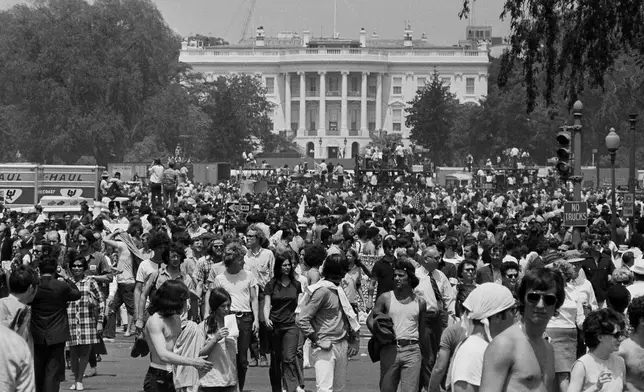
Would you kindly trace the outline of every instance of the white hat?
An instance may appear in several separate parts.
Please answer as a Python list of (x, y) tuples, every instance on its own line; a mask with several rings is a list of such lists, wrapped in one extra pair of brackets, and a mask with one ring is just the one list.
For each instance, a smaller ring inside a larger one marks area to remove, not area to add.
[(644, 258), (641, 257), (636, 259), (635, 258), (633, 266), (629, 269), (635, 274), (644, 275)]

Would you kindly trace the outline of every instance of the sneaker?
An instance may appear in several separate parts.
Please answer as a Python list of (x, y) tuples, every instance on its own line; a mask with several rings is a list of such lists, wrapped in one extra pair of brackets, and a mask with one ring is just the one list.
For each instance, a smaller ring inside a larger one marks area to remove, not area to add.
[(299, 386), (296, 388), (296, 392), (306, 392), (304, 388)]
[(249, 361), (249, 367), (257, 367), (258, 365), (258, 361), (255, 359), (251, 359), (253, 360)]
[(69, 390), (76, 390), (76, 383), (74, 383), (70, 386)]
[(130, 331), (126, 331), (128, 332), (125, 332), (124, 337), (131, 337), (133, 335)]
[(76, 385), (76, 390), (79, 391), (84, 391), (84, 387), (82, 383), (81, 382), (77, 382)]
[(84, 375), (85, 378), (89, 377), (93, 377), (97, 375), (97, 369), (95, 367), (91, 367)]
[(261, 356), (263, 357), (260, 357), (259, 364), (260, 367), (267, 367), (269, 366), (267, 358), (265, 356)]
[(115, 339), (114, 338), (110, 338), (104, 337), (103, 340), (106, 343), (114, 343), (115, 341)]

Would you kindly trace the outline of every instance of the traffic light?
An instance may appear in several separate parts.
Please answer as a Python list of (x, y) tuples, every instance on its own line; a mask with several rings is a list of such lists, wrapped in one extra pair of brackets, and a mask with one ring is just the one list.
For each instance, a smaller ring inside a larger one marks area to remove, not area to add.
[(559, 145), (557, 152), (557, 159), (556, 168), (562, 181), (567, 181), (572, 174), (572, 169), (570, 164), (571, 150), (571, 132), (562, 127), (557, 134), (557, 141)]

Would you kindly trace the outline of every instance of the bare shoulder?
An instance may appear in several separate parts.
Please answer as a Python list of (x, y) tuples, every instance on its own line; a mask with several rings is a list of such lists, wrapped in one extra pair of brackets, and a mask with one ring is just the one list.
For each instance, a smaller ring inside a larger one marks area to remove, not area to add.
[(507, 329), (493, 339), (488, 348), (489, 351), (494, 354), (495, 357), (501, 357), (508, 358), (513, 357), (515, 353), (514, 349), (520, 336), (517, 332), (521, 332), (515, 325)]

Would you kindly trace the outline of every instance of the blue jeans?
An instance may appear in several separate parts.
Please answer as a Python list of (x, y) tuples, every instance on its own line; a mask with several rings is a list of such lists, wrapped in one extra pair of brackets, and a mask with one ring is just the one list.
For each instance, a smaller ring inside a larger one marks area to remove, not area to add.
[[(399, 348), (395, 343), (381, 348), (380, 353), (380, 392), (413, 391), (417, 391), (419, 386), (421, 369), (421, 352), (419, 344), (413, 344)], [(400, 389), (398, 388), (400, 383)]]
[(297, 352), (298, 348), (299, 330), (294, 324), (290, 326), (278, 327), (272, 331), (272, 350), (269, 375), (273, 392), (282, 392), (283, 389), (287, 392), (295, 392), (300, 383), (299, 377)]
[(237, 343), (238, 344), (237, 359), (237, 366), (239, 390), (242, 391), (245, 383), (246, 374), (248, 369), (248, 352), (253, 334), (252, 330), (252, 326), (254, 319), (252, 312), (237, 314), (236, 318), (239, 331), (239, 335)]

